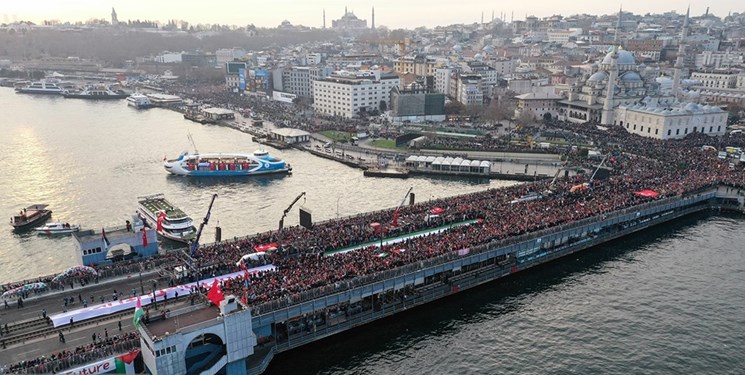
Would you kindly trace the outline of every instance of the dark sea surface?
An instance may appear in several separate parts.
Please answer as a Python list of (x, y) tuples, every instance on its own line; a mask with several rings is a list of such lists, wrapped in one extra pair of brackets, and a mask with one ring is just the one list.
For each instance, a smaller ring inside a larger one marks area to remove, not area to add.
[(297, 150), (266, 150), (292, 163), (293, 175), (201, 180), (169, 175), (162, 166), (163, 156), (174, 157), (191, 147), (186, 134), (191, 133), (200, 152), (253, 152), (259, 148), (248, 134), (226, 127), (203, 125), (186, 120), (179, 113), (159, 108), (139, 111), (127, 106), (124, 100), (101, 102), (19, 94), (8, 88), (0, 88), (0, 154), (0, 212), (7, 222), (0, 232), (0, 283), (53, 274), (77, 263), (73, 239), (69, 236), (49, 238), (31, 232), (15, 233), (7, 221), (21, 209), (33, 203), (46, 203), (53, 212), (52, 220), (80, 224), (85, 228), (100, 230), (102, 226), (121, 226), (137, 210), (137, 196), (160, 193), (191, 216), (197, 226), (205, 215), (213, 192), (219, 195), (201, 243), (214, 241), (214, 227), (219, 224), (224, 239), (276, 229), (285, 208), (303, 191), (307, 192), (284, 221), (286, 226), (298, 225), (298, 207), (309, 209), (316, 221), (397, 206), (411, 186), (418, 201), (449, 196), (515, 184), (508, 181), (486, 181), (425, 178), (394, 179), (364, 178), (361, 171)]
[(353, 330), (275, 357), (266, 374), (676, 374), (745, 374), (745, 269), (745, 235), (742, 216), (700, 214), (651, 229), (565, 258)]

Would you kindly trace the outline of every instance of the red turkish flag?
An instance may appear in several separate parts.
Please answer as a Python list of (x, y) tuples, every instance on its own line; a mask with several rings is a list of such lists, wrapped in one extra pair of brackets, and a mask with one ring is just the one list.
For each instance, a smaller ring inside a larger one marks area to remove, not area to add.
[(220, 287), (217, 279), (213, 280), (213, 284), (208, 293), (207, 296), (210, 301), (216, 305), (219, 306), (220, 302), (225, 299), (222, 291)]
[(148, 246), (147, 233), (145, 228), (143, 226), (142, 233), (142, 237), (143, 247), (147, 247)]

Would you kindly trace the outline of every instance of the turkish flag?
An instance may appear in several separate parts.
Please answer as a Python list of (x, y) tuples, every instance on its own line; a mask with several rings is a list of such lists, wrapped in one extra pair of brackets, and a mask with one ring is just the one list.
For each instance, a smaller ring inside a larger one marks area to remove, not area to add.
[(207, 295), (208, 299), (213, 303), (218, 306), (223, 299), (224, 301), (224, 296), (217, 279), (215, 279), (212, 286), (209, 291)]
[(147, 233), (145, 228), (143, 226), (142, 233), (142, 237), (143, 247), (147, 247), (148, 246)]

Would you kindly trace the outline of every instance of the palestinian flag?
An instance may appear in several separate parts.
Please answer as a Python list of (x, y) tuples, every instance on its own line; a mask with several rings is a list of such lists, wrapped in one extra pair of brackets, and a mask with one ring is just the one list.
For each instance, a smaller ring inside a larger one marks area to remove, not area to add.
[(140, 349), (136, 349), (129, 352), (119, 356), (115, 357), (115, 363), (116, 369), (115, 373), (122, 374), (136, 374), (135, 363), (136, 358), (140, 355)]
[(138, 296), (137, 299), (135, 311), (133, 320), (133, 324), (135, 328), (139, 328), (140, 324), (140, 321), (144, 315), (144, 311), (142, 308), (141, 302), (140, 300), (140, 296)]

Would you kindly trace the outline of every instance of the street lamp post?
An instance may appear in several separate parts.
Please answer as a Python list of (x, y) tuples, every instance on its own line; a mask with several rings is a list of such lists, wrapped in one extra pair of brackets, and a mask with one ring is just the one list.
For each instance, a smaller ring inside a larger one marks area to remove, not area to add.
[(145, 295), (144, 288), (142, 277), (142, 271), (140, 268), (139, 275), (139, 280), (141, 288), (141, 295)]

